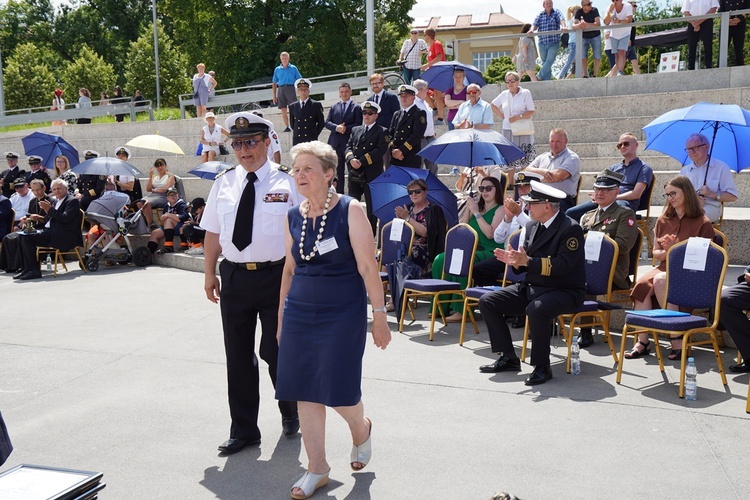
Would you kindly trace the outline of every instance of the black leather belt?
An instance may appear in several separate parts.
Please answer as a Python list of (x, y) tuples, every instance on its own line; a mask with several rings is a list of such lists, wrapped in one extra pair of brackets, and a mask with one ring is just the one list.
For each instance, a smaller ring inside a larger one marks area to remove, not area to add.
[(293, 84), (287, 84), (283, 85), (278, 85), (278, 87), (282, 87), (293, 86)]
[(226, 260), (225, 261), (234, 267), (242, 270), (253, 271), (262, 269), (269, 268), (284, 264), (285, 258), (276, 261), (254, 262), (242, 263), (238, 263)]

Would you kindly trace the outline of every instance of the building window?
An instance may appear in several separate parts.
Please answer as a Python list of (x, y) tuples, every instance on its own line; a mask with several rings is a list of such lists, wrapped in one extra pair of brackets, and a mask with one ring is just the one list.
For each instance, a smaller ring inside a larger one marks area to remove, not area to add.
[(473, 54), (473, 65), (477, 67), (480, 71), (484, 72), (492, 60), (504, 56), (511, 56), (510, 51), (493, 51), (491, 52), (482, 52)]

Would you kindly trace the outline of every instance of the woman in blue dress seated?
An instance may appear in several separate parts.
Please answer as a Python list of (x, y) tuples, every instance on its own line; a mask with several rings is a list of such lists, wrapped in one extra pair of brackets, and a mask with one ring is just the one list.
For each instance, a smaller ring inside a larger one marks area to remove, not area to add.
[(306, 200), (289, 211), (287, 219), (286, 258), (282, 280), (279, 316), (279, 359), (275, 397), (280, 400), (297, 401), (302, 435), (308, 459), (307, 471), (291, 489), (291, 498), (306, 499), (328, 482), (330, 468), (325, 455), (325, 429), (326, 407), (331, 407), (346, 420), (352, 435), (351, 466), (354, 471), (362, 470), (370, 460), (372, 422), (364, 416), (360, 384), (367, 329), (367, 299), (369, 295), (373, 313), (372, 336), (376, 346), (384, 350), (391, 338), (384, 303), (384, 295), (374, 255), (375, 246), (371, 228), (363, 207), (350, 197), (337, 194), (331, 187), (338, 163), (335, 150), (322, 142), (315, 141), (296, 145), (291, 151), (295, 182), (299, 192)]

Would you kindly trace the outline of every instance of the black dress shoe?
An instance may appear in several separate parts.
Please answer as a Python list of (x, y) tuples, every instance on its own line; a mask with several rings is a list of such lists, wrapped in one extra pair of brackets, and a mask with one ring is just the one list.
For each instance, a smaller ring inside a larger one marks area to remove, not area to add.
[(261, 443), (261, 439), (251, 440), (247, 440), (231, 438), (225, 442), (217, 448), (223, 453), (226, 454), (232, 454), (236, 453), (249, 446), (255, 446)]
[(747, 360), (742, 363), (729, 366), (729, 371), (733, 373), (746, 373), (750, 372), (750, 363), (749, 365)]
[(282, 419), (283, 432), (285, 436), (290, 437), (296, 435), (300, 428), (299, 421), (299, 417), (288, 417)]
[(542, 384), (549, 380), (553, 378), (553, 375), (550, 367), (546, 365), (542, 366), (536, 366), (530, 377), (526, 379), (525, 384), (529, 386), (535, 385)]
[(524, 328), (525, 324), (526, 317), (522, 315), (520, 316), (516, 316), (511, 323), (511, 327), (514, 328)]
[(580, 348), (585, 348), (590, 346), (594, 344), (594, 339), (590, 328), (582, 328), (580, 331), (579, 339), (578, 343)]
[(26, 280), (39, 279), (43, 276), (42, 275), (40, 271), (29, 271), (24, 273), (24, 274), (20, 276), (19, 280)]
[(27, 273), (27, 271), (23, 270), (20, 271), (20, 272), (14, 275), (12, 279), (16, 280), (21, 278), (23, 275)]
[(516, 372), (521, 371), (521, 366), (520, 359), (516, 358), (512, 359), (502, 355), (493, 364), (480, 366), (480, 372), (485, 373), (494, 373), (506, 371), (514, 371)]

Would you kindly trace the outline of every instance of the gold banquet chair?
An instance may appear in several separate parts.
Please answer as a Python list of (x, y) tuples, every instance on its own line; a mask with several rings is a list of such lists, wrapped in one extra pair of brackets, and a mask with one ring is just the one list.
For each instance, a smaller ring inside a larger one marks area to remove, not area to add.
[[(663, 360), (658, 341), (658, 334), (673, 335), (681, 335), (682, 341), (680, 372), (680, 382), (678, 394), (681, 399), (684, 395), (685, 375), (687, 360), (693, 346), (704, 345), (712, 345), (723, 385), (727, 385), (727, 381), (717, 341), (717, 330), (720, 313), (722, 287), (728, 265), (728, 253), (714, 242), (710, 241), (704, 271), (683, 268), (689, 239), (673, 245), (667, 252), (666, 299), (668, 304), (689, 310), (713, 308), (712, 321), (702, 316), (689, 315), (657, 317), (640, 315), (633, 311), (627, 312), (621, 341), (619, 362), (616, 383), (621, 382), (626, 342), (629, 335), (636, 336), (640, 333), (651, 332), (659, 364), (660, 370), (664, 372)], [(710, 338), (702, 340), (693, 340), (694, 335), (707, 333)]]
[(80, 210), (81, 217), (80, 230), (82, 236), (82, 240), (81, 244), (76, 246), (71, 250), (63, 251), (54, 247), (49, 246), (37, 247), (36, 254), (37, 260), (40, 260), (40, 256), (43, 254), (54, 254), (54, 270), (53, 275), (56, 279), (57, 274), (58, 264), (60, 262), (67, 273), (68, 270), (65, 262), (64, 257), (74, 255), (78, 260), (81, 269), (86, 273), (87, 271), (86, 266), (83, 260), (83, 255), (84, 251), (83, 246), (83, 233), (84, 221), (85, 219), (83, 210)]
[(383, 225), (380, 234), (379, 245), (380, 243), (379, 264), (378, 268), (381, 280), (384, 284), (388, 284), (388, 277), (387, 273), (382, 271), (383, 267), (387, 265), (392, 264), (398, 259), (398, 255), (400, 251), (405, 250), (403, 257), (407, 257), (411, 255), (415, 232), (413, 226), (407, 222), (403, 222), (403, 229), (400, 236), (400, 239), (395, 241), (390, 238), (393, 221), (390, 221)]
[[(649, 228), (650, 213), (651, 207), (651, 199), (653, 190), (656, 183), (656, 177), (652, 175), (652, 180), (645, 190), (641, 197), (636, 213), (636, 222), (639, 229), (641, 229), (648, 241), (648, 255), (652, 257), (653, 251), (653, 235)], [(643, 215), (639, 213), (645, 211)]]
[(628, 272), (631, 282), (630, 288), (624, 289), (612, 289), (612, 297), (610, 301), (617, 304), (625, 304), (632, 305), (632, 301), (630, 298), (630, 294), (637, 280), (640, 261), (640, 253), (645, 236), (643, 231), (640, 227), (636, 228), (638, 232), (634, 246), (630, 250), (629, 255), (630, 259)]

